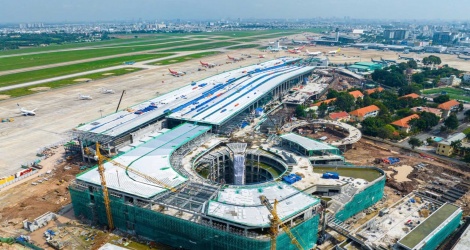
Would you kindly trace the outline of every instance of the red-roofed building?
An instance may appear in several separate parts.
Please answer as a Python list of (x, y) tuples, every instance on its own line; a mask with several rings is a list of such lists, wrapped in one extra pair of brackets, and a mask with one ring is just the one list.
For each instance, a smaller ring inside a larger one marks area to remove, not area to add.
[(338, 112), (330, 113), (328, 117), (329, 117), (330, 120), (336, 121), (345, 122), (349, 121), (350, 117), (350, 116), (347, 112), (343, 111), (342, 112)]
[(377, 87), (379, 88), (369, 89), (365, 90), (365, 94), (366, 93), (369, 95), (376, 92), (382, 92), (384, 89), (381, 87)]
[(411, 127), (409, 124), (409, 122), (413, 119), (417, 119), (421, 118), (418, 116), (420, 115), (415, 114), (411, 115), (396, 121), (391, 123), (391, 125), (393, 125), (402, 131), (406, 132), (407, 133), (410, 131)]
[(356, 121), (362, 121), (367, 118), (370, 117), (374, 117), (378, 115), (380, 110), (377, 106), (373, 105), (372, 105), (352, 111), (349, 113), (352, 119)]
[(420, 97), (419, 95), (415, 93), (410, 93), (412, 94), (408, 94), (401, 97), (399, 99), (409, 98), (414, 99), (420, 98)]
[(440, 109), (427, 107), (414, 107), (410, 109), (415, 112), (427, 112), (432, 113), (439, 117), (440, 118), (442, 118), (442, 113), (443, 113)]
[(454, 100), (450, 100), (450, 101), (439, 104), (438, 107), (440, 109), (443, 111), (443, 117), (444, 119), (448, 117), (451, 113), (451, 112), (455, 112), (458, 111), (459, 104), (461, 104), (458, 101)]
[(364, 97), (363, 93), (357, 90), (354, 91), (349, 92), (349, 94), (353, 96), (355, 99), (356, 100), (359, 98), (363, 99), (362, 98)]
[(310, 106), (315, 106), (319, 107), (322, 103), (329, 104), (329, 103), (334, 101), (337, 99), (335, 98), (330, 98), (332, 99), (328, 99), (317, 103), (315, 103), (312, 105)]

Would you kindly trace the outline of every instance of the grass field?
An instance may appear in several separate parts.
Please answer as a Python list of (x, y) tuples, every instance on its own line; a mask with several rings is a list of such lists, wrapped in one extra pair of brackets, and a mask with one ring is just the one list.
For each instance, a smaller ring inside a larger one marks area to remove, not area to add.
[(120, 65), (124, 62), (129, 61), (142, 61), (146, 60), (155, 59), (172, 55), (174, 55), (170, 53), (163, 53), (159, 54), (143, 54), (139, 55), (127, 56), (120, 57), (89, 62), (57, 67), (38, 70), (26, 72), (11, 74), (0, 76), (0, 87), (38, 80), (54, 77), (77, 73), (87, 71), (99, 69)]
[(92, 80), (96, 80), (110, 77), (122, 75), (135, 72), (143, 70), (139, 68), (126, 68), (124, 69), (119, 69), (113, 70), (97, 73), (85, 75), (79, 77), (69, 78), (57, 81), (26, 87), (19, 88), (11, 90), (0, 92), (0, 95), (8, 95), (11, 97), (18, 97), (36, 93), (39, 92), (30, 89), (41, 87), (44, 87), (53, 89), (58, 88), (79, 84), (82, 82), (73, 81), (78, 78), (87, 78)]
[(467, 95), (465, 90), (449, 87), (444, 87), (446, 88), (441, 88), (427, 89), (422, 92), (425, 94), (433, 94), (440, 93), (443, 91), (447, 92), (447, 93), (450, 97), (452, 99), (462, 100), (470, 102), (470, 92), (467, 91)]
[(88, 59), (106, 56), (117, 55), (127, 53), (131, 53), (142, 52), (150, 50), (161, 49), (178, 46), (189, 45), (208, 41), (203, 40), (185, 41), (173, 41), (170, 43), (164, 39), (167, 43), (151, 45), (139, 46), (117, 47), (81, 50), (77, 50), (58, 52), (38, 54), (27, 55), (1, 58), (0, 71), (17, 69), (38, 66), (84, 59)]
[(245, 44), (243, 45), (239, 45), (227, 48), (230, 50), (244, 49), (253, 48), (257, 48), (261, 46), (258, 44)]
[(213, 49), (230, 46), (232, 45), (236, 45), (239, 43), (231, 42), (212, 42), (214, 43), (198, 44), (200, 45), (189, 46), (178, 48), (170, 49), (162, 51), (163, 52), (170, 52), (187, 51), (204, 50)]
[(169, 59), (161, 60), (151, 63), (149, 64), (152, 65), (168, 65), (183, 62), (194, 59), (196, 59), (211, 55), (217, 54), (220, 52), (216, 52), (210, 51), (212, 52), (207, 52), (197, 53), (179, 57), (177, 57)]

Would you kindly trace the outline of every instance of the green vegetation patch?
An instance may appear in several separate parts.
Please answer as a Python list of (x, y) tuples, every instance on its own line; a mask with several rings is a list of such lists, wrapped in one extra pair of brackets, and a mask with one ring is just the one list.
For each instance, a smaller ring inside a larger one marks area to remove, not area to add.
[(185, 51), (204, 50), (214, 49), (218, 48), (225, 47), (233, 45), (237, 45), (239, 43), (231, 42), (213, 42), (215, 43), (210, 43), (202, 44), (191, 46), (184, 47), (171, 49), (163, 51), (164, 52), (172, 52)]
[(439, 94), (444, 91), (448, 93), (446, 94), (452, 99), (468, 101), (470, 102), (470, 91), (466, 91), (462, 89), (460, 89), (449, 87), (444, 87), (446, 88), (441, 88), (427, 89), (422, 92), (425, 94), (434, 94), (439, 93)]
[(76, 79), (82, 78), (84, 79), (97, 80), (110, 77), (122, 75), (135, 72), (143, 70), (139, 68), (122, 68), (124, 69), (119, 69), (90, 74), (77, 77), (69, 78), (51, 82), (42, 84), (25, 87), (10, 90), (6, 91), (0, 92), (0, 95), (8, 95), (11, 97), (16, 97), (23, 96), (36, 93), (41, 91), (35, 91), (30, 89), (41, 88), (49, 88), (54, 89), (73, 85), (82, 83), (84, 82), (77, 82)]
[(246, 44), (242, 45), (239, 45), (227, 48), (230, 50), (243, 49), (253, 48), (257, 48), (260, 46), (257, 44)]
[(0, 71), (17, 69), (38, 66), (57, 63), (67, 62), (77, 60), (89, 59), (93, 58), (129, 53), (141, 52), (150, 50), (161, 49), (178, 46), (189, 45), (206, 41), (204, 40), (193, 40), (191, 41), (175, 41), (171, 43), (157, 44), (153, 45), (139, 46), (117, 47), (93, 49), (79, 50), (68, 51), (36, 54), (1, 58)]
[(172, 55), (174, 55), (170, 53), (163, 53), (159, 54), (144, 54), (120, 57), (89, 62), (70, 65), (57, 67), (12, 74), (4, 75), (0, 76), (0, 87), (8, 86), (21, 83), (45, 79), (53, 77), (62, 76), (77, 73), (120, 65), (125, 62), (132, 61), (142, 61), (161, 58)]
[(221, 52), (216, 52), (212, 51), (210, 52), (205, 52), (192, 54), (184, 56), (167, 59), (161, 60), (151, 63), (149, 64), (152, 65), (166, 65), (178, 63), (183, 62), (190, 60), (212, 55), (218, 54)]

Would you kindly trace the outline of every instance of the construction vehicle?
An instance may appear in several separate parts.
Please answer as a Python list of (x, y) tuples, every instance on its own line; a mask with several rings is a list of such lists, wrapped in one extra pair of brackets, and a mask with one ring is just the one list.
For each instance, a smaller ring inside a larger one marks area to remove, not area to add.
[(302, 250), (304, 249), (297, 239), (290, 230), (282, 221), (278, 215), (277, 212), (277, 207), (278, 201), (276, 200), (274, 201), (274, 205), (272, 205), (269, 201), (266, 196), (262, 195), (258, 198), (260, 198), (262, 204), (268, 209), (272, 216), (270, 217), (271, 223), (271, 231), (270, 235), (271, 239), (271, 250), (276, 250), (276, 239), (279, 232), (278, 226), (281, 226), (284, 231), (289, 237), (291, 239), (291, 243), (295, 245), (297, 249)]
[(89, 155), (93, 155), (93, 151), (96, 152), (94, 157), (98, 162), (98, 170), (100, 177), (101, 181), (101, 185), (103, 189), (103, 196), (108, 222), (109, 230), (113, 230), (114, 226), (112, 216), (109, 197), (105, 177), (104, 170), (105, 172), (104, 165), (105, 161), (109, 162), (116, 166), (121, 168), (136, 175), (173, 192), (177, 191), (176, 189), (164, 183), (153, 177), (144, 174), (109, 158), (105, 156), (100, 153), (100, 145), (98, 141), (96, 144), (96, 151), (91, 149), (87, 147), (84, 152)]

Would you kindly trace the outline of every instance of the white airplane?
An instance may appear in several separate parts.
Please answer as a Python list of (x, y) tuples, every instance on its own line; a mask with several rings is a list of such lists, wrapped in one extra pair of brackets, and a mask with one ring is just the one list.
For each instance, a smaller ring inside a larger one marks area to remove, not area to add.
[(113, 94), (116, 92), (114, 90), (110, 89), (102, 88), (101, 91), (101, 93), (106, 94)]
[(309, 52), (307, 48), (306, 53), (306, 55), (311, 56), (318, 56), (323, 54), (324, 53), (320, 51), (314, 52)]
[(339, 52), (340, 52), (340, 48), (338, 48), (338, 49), (333, 51), (329, 51), (328, 54), (335, 54)]
[(228, 59), (229, 59), (236, 62), (239, 61), (244, 60), (244, 58), (231, 57), (228, 55), (227, 54)]
[(217, 65), (213, 63), (209, 63), (200, 61), (200, 64), (204, 67), (212, 68), (216, 66)]
[(78, 97), (79, 100), (92, 100), (92, 97), (89, 95), (85, 95), (79, 94)]
[(22, 108), (18, 103), (17, 105), (20, 109), (21, 114), (24, 116), (34, 116), (36, 115), (35, 110), (36, 112), (37, 108), (32, 110), (28, 110), (24, 108)]
[(171, 71), (173, 70), (169, 69), (170, 74), (176, 77), (182, 76), (186, 74), (185, 72)]
[(260, 58), (265, 58), (265, 55), (261, 54), (257, 57)]

